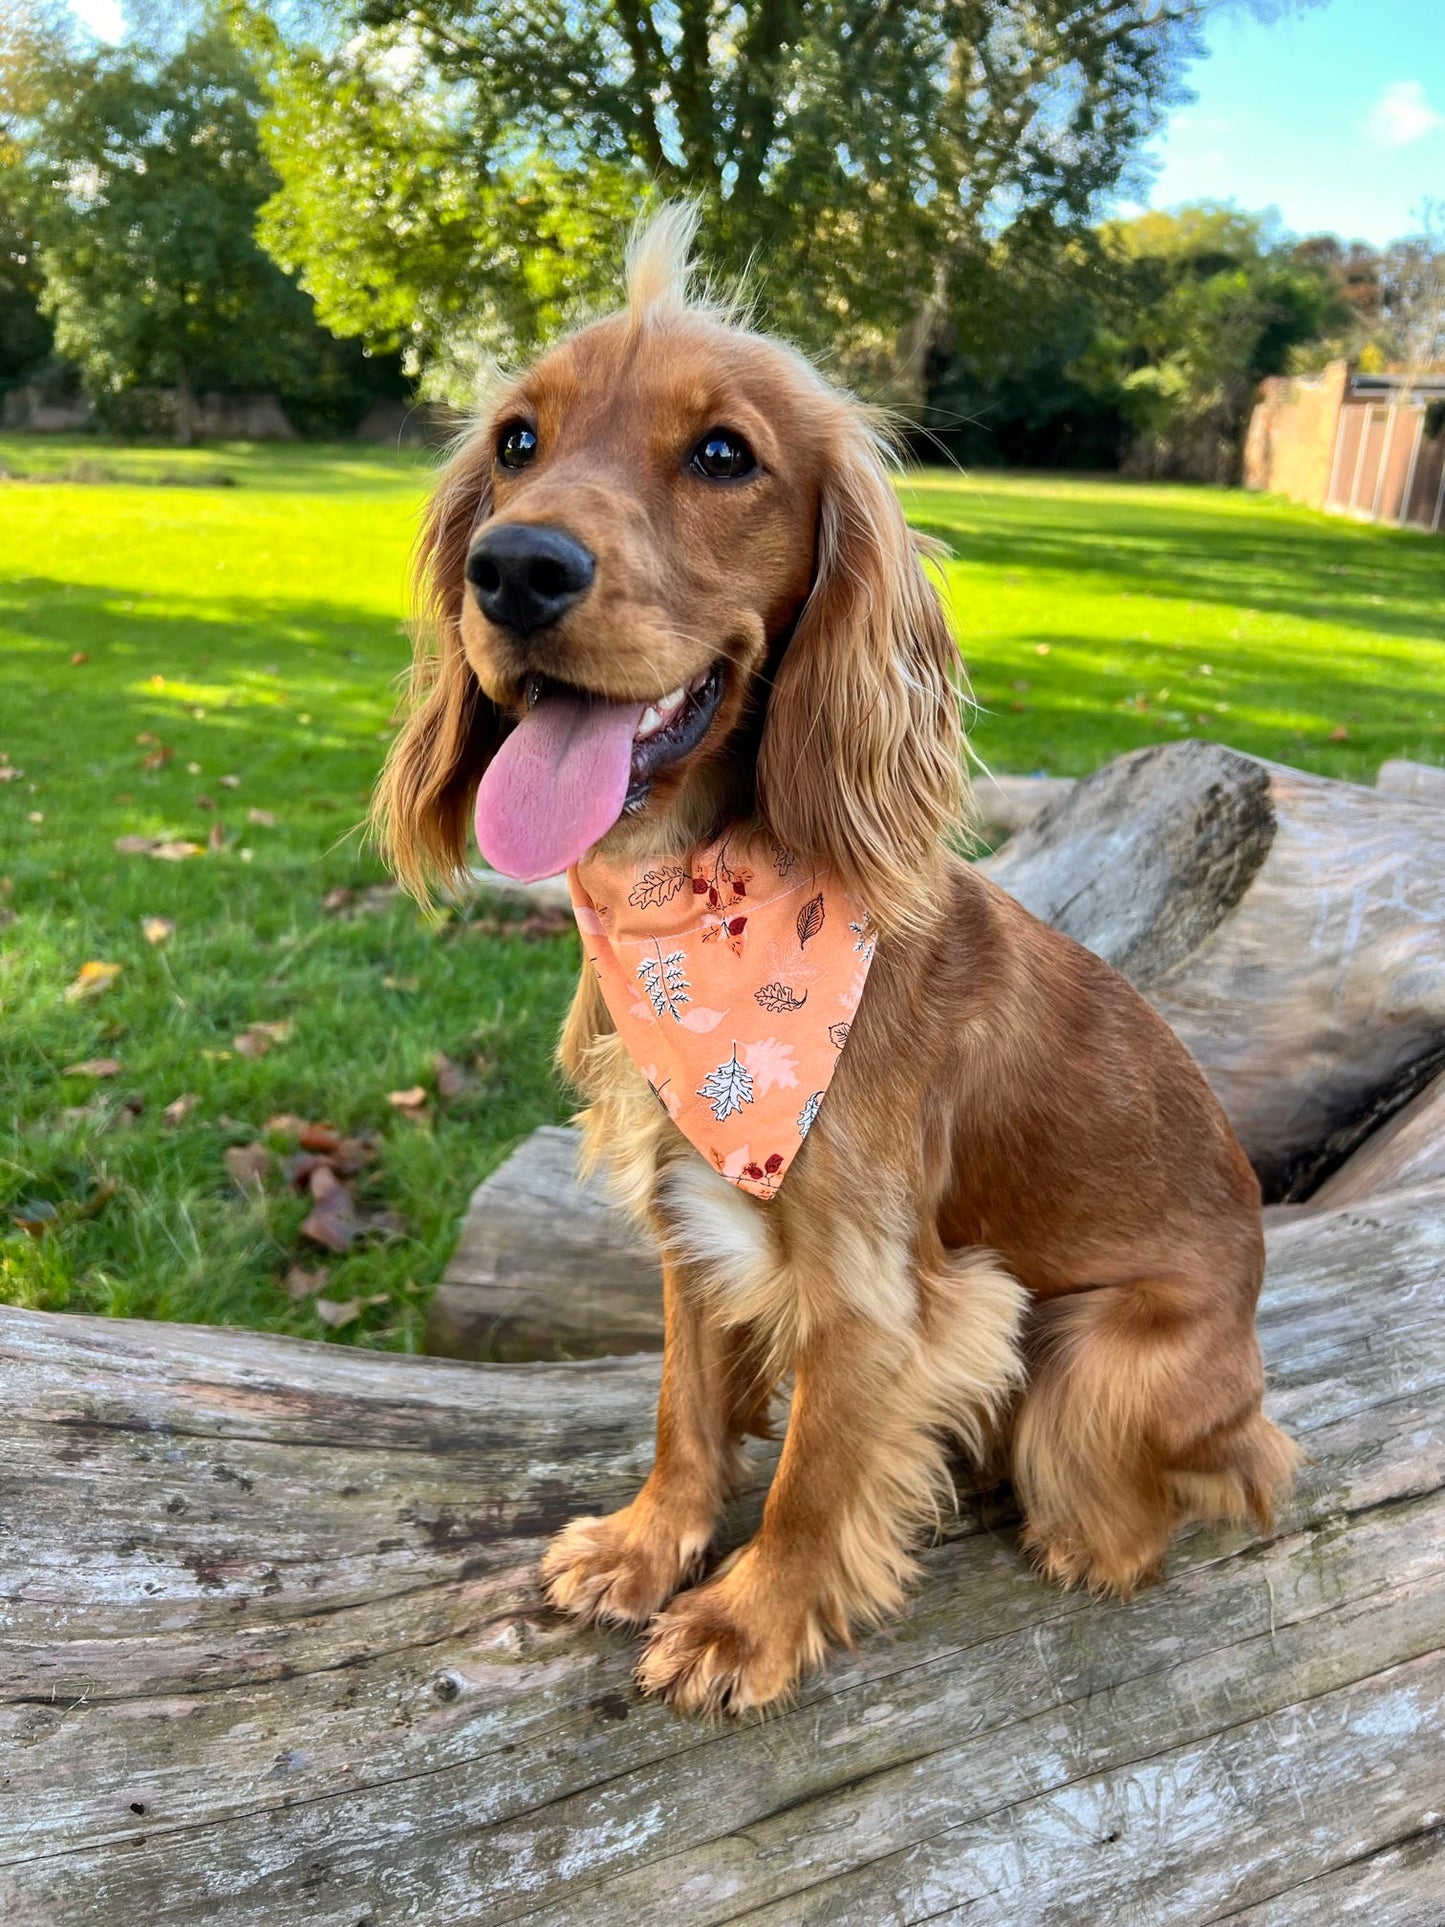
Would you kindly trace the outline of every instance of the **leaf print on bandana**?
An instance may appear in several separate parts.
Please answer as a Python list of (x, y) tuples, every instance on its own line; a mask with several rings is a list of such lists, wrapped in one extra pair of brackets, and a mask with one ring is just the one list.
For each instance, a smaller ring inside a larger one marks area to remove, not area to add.
[(689, 984), (685, 973), (686, 951), (677, 949), (664, 956), (658, 944), (656, 958), (645, 959), (636, 966), (636, 972), (657, 1016), (669, 1016), (680, 1020), (681, 1006), (691, 1001)]
[(680, 865), (670, 865), (646, 871), (629, 892), (627, 901), (634, 908), (662, 907), (672, 900), (691, 879), (688, 870)]
[(794, 1089), (799, 1085), (794, 1047), (773, 1037), (744, 1044), (743, 1052), (747, 1068), (754, 1081), (757, 1095), (764, 1096), (773, 1088)]
[(839, 1022), (828, 1026), (828, 1035), (835, 1048), (841, 1051), (847, 1042), (851, 1025), (847, 1022)]
[(806, 1138), (818, 1115), (824, 1094), (821, 1090), (810, 1095), (798, 1118), (797, 1127), (800, 1138)]
[(823, 926), (825, 918), (824, 899), (820, 892), (802, 907), (798, 914), (796, 927), (800, 946), (804, 946), (819, 933)]
[(739, 1062), (736, 1041), (730, 1059), (709, 1072), (696, 1094), (710, 1101), (714, 1118), (720, 1123), (754, 1101), (753, 1080), (747, 1068)]
[(876, 947), (877, 931), (873, 923), (870, 912), (864, 909), (857, 920), (850, 920), (848, 928), (855, 935), (854, 951), (862, 954), (866, 962), (871, 961)]
[(808, 992), (805, 988), (801, 996), (797, 995), (791, 986), (778, 981), (765, 984), (754, 993), (754, 999), (763, 1009), (776, 1013), (796, 1011), (806, 1004)]

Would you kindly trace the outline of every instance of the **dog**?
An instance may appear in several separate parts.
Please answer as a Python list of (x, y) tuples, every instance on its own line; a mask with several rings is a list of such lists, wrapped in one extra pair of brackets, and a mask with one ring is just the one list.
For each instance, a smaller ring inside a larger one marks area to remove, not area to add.
[[(473, 813), (487, 853), (524, 876), (569, 866), (588, 961), (562, 1035), (558, 1062), (586, 1099), (585, 1141), (662, 1249), (665, 1335), (654, 1466), (630, 1505), (564, 1528), (541, 1564), (549, 1601), (575, 1618), (647, 1628), (637, 1681), (682, 1709), (742, 1712), (786, 1697), (831, 1645), (900, 1611), (919, 1539), (951, 1501), (950, 1452), (996, 1457), (1013, 1478), (1026, 1550), (1046, 1578), (1123, 1597), (1158, 1574), (1175, 1528), (1192, 1517), (1270, 1522), (1297, 1453), (1261, 1411), (1263, 1375), (1253, 1319), (1264, 1266), (1258, 1183), (1203, 1075), (1167, 1027), (1111, 967), (1030, 915), (954, 851), (966, 807), (959, 651), (893, 486), (880, 424), (803, 359), (694, 285), (692, 214), (670, 205), (633, 235), (624, 308), (583, 328), (502, 387), (439, 478), (420, 535), (413, 704), (379, 781), (376, 817), (392, 867), (418, 893), (466, 870)], [(767, 1435), (772, 1394), (792, 1379), (787, 1430), (757, 1536), (707, 1576), (708, 1552), (747, 1435)], [(690, 973), (704, 956), (710, 969), (748, 968), (751, 994), (703, 1010)], [(653, 915), (669, 917), (680, 947), (630, 963)], [(826, 915), (830, 932), (862, 932), (825, 964), (808, 944)], [(754, 1132), (727, 1151), (710, 1144), (714, 1116)], [(638, 1059), (657, 1045), (678, 1041), (674, 1079)], [(774, 1107), (766, 1138), (745, 1100), (763, 1088)], [(798, 1047), (756, 1034), (797, 1017)], [(833, 1058), (808, 1091), (825, 1028)], [(641, 929), (611, 939), (614, 910)], [(718, 1065), (690, 1089), (711, 1046)]]

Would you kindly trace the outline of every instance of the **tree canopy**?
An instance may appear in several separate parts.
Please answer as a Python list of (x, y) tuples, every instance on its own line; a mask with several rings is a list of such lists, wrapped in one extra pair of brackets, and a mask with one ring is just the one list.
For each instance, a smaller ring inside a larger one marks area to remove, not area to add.
[(269, 389), (298, 411), (324, 414), (355, 388), (360, 350), (329, 342), (317, 327), (309, 300), (255, 239), (256, 212), (276, 186), (257, 133), (263, 95), (250, 60), (221, 22), (211, 18), (165, 54), (130, 45), (80, 54), (64, 48), (44, 61), (45, 96), (29, 112), (25, 145), (30, 217), (44, 275), (43, 305), (53, 322), (57, 350), (77, 364), (88, 389), (113, 418), (125, 418), (127, 398), (162, 388), (176, 392), (183, 437), (190, 399), (204, 390)]
[(265, 141), (282, 186), (263, 217), (267, 245), (301, 276), (329, 325), (436, 359), (468, 342), (501, 354), (529, 351), (557, 325), (569, 291), (588, 297), (613, 284), (622, 231), (644, 195), (685, 189), (701, 198), (707, 255), (731, 272), (753, 264), (768, 318), (799, 340), (879, 379), (895, 362), (899, 332), (942, 303), (1000, 233), (1078, 226), (1099, 208), (1179, 90), (1205, 14), (1228, 0), (722, 0), (349, 0), (322, 16), (291, 9), (286, 33), (257, 0), (248, 15), (253, 42), (266, 48), (273, 100)]

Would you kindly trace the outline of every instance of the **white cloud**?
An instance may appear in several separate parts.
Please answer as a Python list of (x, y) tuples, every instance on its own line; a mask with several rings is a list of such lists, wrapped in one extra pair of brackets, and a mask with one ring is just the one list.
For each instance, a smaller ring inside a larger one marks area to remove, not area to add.
[(1445, 118), (1430, 105), (1421, 82), (1413, 80), (1390, 82), (1382, 89), (1369, 114), (1366, 124), (1367, 135), (1376, 146), (1396, 148), (1412, 144), (1445, 125)]

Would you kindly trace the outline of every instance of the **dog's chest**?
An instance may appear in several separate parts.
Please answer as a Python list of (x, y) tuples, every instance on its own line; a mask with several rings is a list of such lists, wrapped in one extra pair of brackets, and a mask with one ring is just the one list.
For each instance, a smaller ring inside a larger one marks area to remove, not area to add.
[(788, 1288), (778, 1235), (768, 1216), (777, 1206), (760, 1201), (735, 1186), (698, 1157), (687, 1157), (671, 1163), (662, 1177), (658, 1199), (670, 1249), (705, 1288), (716, 1312), (730, 1323), (770, 1317), (779, 1308), (776, 1301)]

